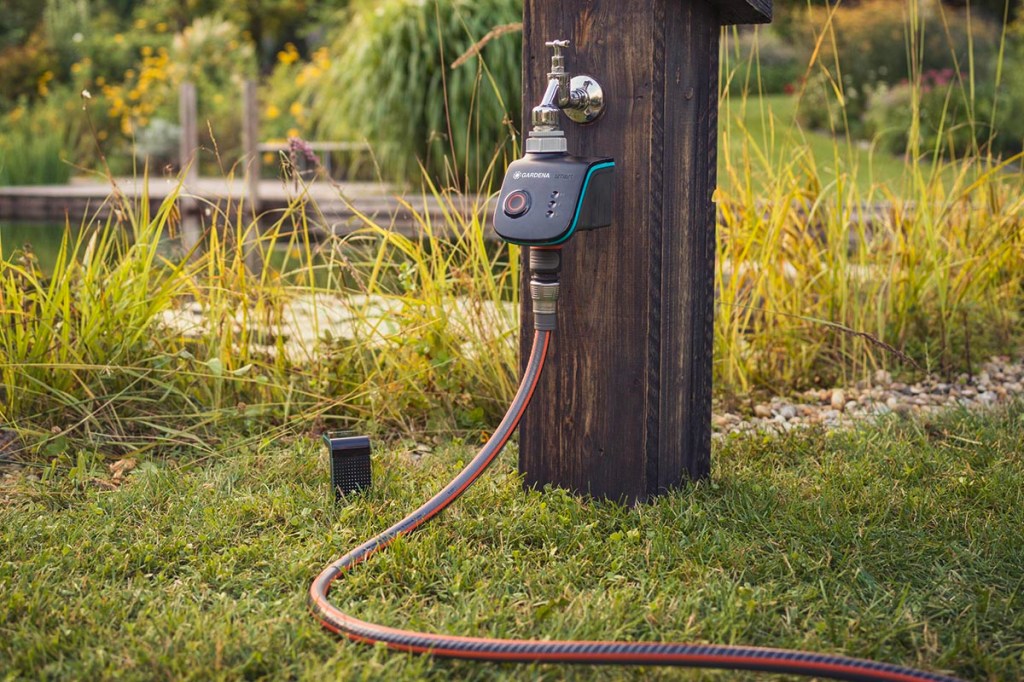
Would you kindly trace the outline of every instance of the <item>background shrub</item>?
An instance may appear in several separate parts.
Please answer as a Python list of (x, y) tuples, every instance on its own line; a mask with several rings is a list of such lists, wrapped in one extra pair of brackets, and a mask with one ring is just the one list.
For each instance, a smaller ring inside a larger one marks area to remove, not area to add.
[(305, 93), (313, 111), (312, 125), (320, 139), (341, 139), (353, 133), (370, 141), (389, 180), (419, 180), (419, 163), (423, 163), (433, 177), (476, 185), (496, 153), (509, 148), (513, 131), (520, 127), (521, 55), (518, 34), (490, 41), (482, 50), (482, 58), (474, 58), (455, 70), (450, 65), (493, 28), (521, 21), (522, 0), (386, 0), (382, 2), (363, 1), (354, 5), (330, 52), (337, 56), (319, 83)]
[[(829, 70), (834, 79), (862, 90), (881, 82), (893, 84), (930, 70), (966, 71), (972, 59), (977, 73), (986, 73), (998, 54), (1000, 29), (996, 23), (976, 14), (968, 18), (964, 10), (945, 8), (935, 2), (920, 2), (916, 25), (911, 25), (906, 14), (910, 5), (882, 0), (867, 0), (834, 12), (829, 29), (835, 37), (827, 36), (821, 43), (818, 65)], [(827, 25), (829, 10), (822, 7), (810, 7), (803, 20), (790, 24), (788, 35), (793, 44), (804, 46), (807, 63), (823, 26)], [(909, 60), (908, 30), (916, 30), (914, 65)]]
[(5, 96), (0, 102), (0, 109), (6, 104), (26, 99), (34, 100), (47, 92), (49, 88), (48, 81), (52, 80), (56, 66), (56, 56), (50, 48), (41, 31), (35, 31), (24, 45), (8, 47), (0, 51), (0, 90)]
[(824, 130), (839, 134), (848, 132), (855, 137), (861, 136), (863, 132), (862, 120), (871, 92), (871, 87), (857, 88), (850, 77), (837, 81), (832, 74), (821, 70), (808, 79), (802, 89), (802, 96), (797, 114), (798, 123), (808, 128)]
[[(950, 71), (929, 71), (922, 75), (919, 89), (919, 130), (920, 150), (937, 150), (953, 156), (962, 156), (977, 151), (988, 151), (1004, 157), (1019, 153), (1024, 145), (1024, 63), (1008, 61), (999, 87), (987, 79), (976, 89), (973, 103)], [(879, 85), (871, 94), (868, 107), (864, 115), (865, 130), (869, 136), (877, 137), (882, 148), (892, 153), (902, 154), (908, 151), (913, 113), (913, 98), (915, 86), (906, 82), (893, 86)]]
[(31, 106), (24, 100), (0, 120), (0, 185), (60, 184), (68, 181), (73, 169), (75, 141), (81, 137), (80, 111), (74, 111), (71, 103), (64, 99), (51, 98)]
[(741, 68), (742, 78), (734, 74), (729, 84), (730, 92), (737, 94), (745, 90), (752, 93), (777, 94), (789, 90), (802, 76), (806, 64), (801, 51), (771, 27), (758, 27), (754, 28), (737, 28), (735, 40), (729, 42), (728, 47), (738, 63), (752, 63), (758, 66), (754, 69)]

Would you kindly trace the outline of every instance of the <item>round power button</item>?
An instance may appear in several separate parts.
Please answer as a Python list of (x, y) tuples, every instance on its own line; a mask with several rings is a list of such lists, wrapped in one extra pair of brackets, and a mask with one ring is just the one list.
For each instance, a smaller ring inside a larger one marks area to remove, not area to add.
[(530, 206), (530, 194), (524, 190), (516, 190), (509, 193), (505, 198), (503, 205), (504, 212), (507, 216), (515, 218), (521, 216), (529, 210)]

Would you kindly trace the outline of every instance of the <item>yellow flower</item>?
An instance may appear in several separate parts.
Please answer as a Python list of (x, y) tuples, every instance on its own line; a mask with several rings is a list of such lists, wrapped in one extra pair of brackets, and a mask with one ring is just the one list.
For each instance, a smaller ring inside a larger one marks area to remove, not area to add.
[(141, 49), (141, 53), (144, 57), (148, 57), (152, 55), (153, 51), (152, 47), (148, 46), (143, 46)]
[(159, 22), (155, 25), (155, 29), (158, 33), (162, 33), (167, 31), (168, 27), (167, 23), (163, 22)]
[(267, 119), (270, 120), (276, 119), (280, 115), (280, 111), (277, 106), (273, 104), (269, 104), (266, 108), (264, 114)]
[(312, 54), (312, 61), (319, 69), (327, 69), (330, 65), (330, 60), (327, 48), (321, 47)]
[(296, 138), (300, 137), (300, 131), (296, 128), (290, 128), (287, 132), (287, 137), (292, 138)]
[(71, 72), (76, 74), (80, 72), (83, 67), (81, 63), (77, 62), (72, 64), (70, 68)]
[(275, 155), (271, 152), (265, 152), (262, 156), (263, 164), (269, 164), (273, 163), (275, 159)]
[(289, 42), (285, 46), (284, 50), (278, 52), (277, 57), (279, 62), (286, 65), (290, 65), (298, 60), (299, 54), (295, 45)]
[(293, 117), (297, 118), (303, 115), (303, 105), (299, 102), (296, 101), (291, 104), (289, 108), (289, 112)]
[(49, 93), (48, 82), (53, 79), (54, 75), (53, 72), (48, 70), (37, 78), (37, 90), (40, 96), (47, 96)]
[(120, 44), (124, 42), (124, 38), (123, 34), (117, 33), (119, 34), (115, 34), (113, 38), (114, 42)]

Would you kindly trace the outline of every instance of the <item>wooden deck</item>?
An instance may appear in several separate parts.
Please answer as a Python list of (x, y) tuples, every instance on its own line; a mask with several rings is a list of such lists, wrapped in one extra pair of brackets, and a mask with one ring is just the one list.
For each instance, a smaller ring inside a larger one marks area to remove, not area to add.
[[(411, 236), (420, 233), (419, 223), (409, 206), (422, 216), (428, 217), (435, 231), (445, 225), (444, 212), (435, 198), (378, 183), (355, 182), (330, 184), (318, 182), (303, 186), (276, 180), (261, 180), (259, 186), (259, 213), (263, 222), (269, 224), (289, 206), (305, 203), (307, 217), (314, 229), (344, 235), (362, 226), (363, 221), (358, 214), (369, 216), (378, 224)], [(111, 200), (113, 189), (111, 183), (76, 181), (64, 186), (22, 186), (0, 187), (0, 220), (35, 222), (80, 222), (85, 216), (107, 218), (116, 203)], [(193, 206), (201, 223), (219, 210), (237, 214), (240, 204), (243, 213), (251, 211), (246, 198), (245, 184), (242, 179), (201, 178), (187, 183), (182, 189), (183, 207)], [(150, 178), (146, 187), (140, 179), (120, 178), (113, 183), (123, 195), (137, 202), (147, 198), (153, 211), (178, 189), (179, 180), (175, 178)], [(468, 194), (458, 201), (460, 212), (467, 213), (477, 198)], [(494, 238), (494, 232), (488, 228), (488, 238)]]

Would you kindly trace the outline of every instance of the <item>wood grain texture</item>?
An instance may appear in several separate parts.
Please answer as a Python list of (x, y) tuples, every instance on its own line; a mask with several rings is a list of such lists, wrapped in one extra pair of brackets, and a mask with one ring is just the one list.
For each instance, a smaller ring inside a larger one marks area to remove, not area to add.
[[(542, 93), (548, 61), (544, 40), (569, 38), (568, 71), (593, 75), (603, 86), (609, 103), (604, 116), (591, 126), (565, 125), (570, 152), (582, 156), (612, 155), (617, 163), (612, 227), (576, 236), (564, 248), (559, 323), (546, 372), (520, 428), (520, 465), (528, 485), (556, 484), (579, 492), (635, 503), (688, 480), (707, 476), (710, 464), (710, 419), (714, 233), (714, 205), (717, 103), (717, 60), (720, 18), (715, 5), (699, 0), (648, 0), (627, 3), (605, 0), (554, 3), (526, 0), (524, 11), (524, 121)], [(523, 304), (521, 347), (526, 358), (532, 338), (528, 299)]]

